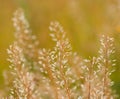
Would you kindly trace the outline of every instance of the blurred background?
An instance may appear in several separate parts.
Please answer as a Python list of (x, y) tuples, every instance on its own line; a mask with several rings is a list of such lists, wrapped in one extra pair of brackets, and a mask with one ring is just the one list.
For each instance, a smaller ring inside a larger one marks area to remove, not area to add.
[(116, 67), (116, 71), (111, 77), (112, 80), (115, 81), (115, 85), (112, 87), (118, 92), (116, 93), (120, 94), (120, 0), (0, 0), (0, 89), (4, 88), (4, 84), (3, 71), (9, 68), (9, 63), (7, 62), (7, 58), (8, 56), (6, 50), (9, 46), (9, 45), (13, 43), (14, 39), (14, 33), (15, 29), (14, 29), (12, 20), (13, 16), (13, 14), (18, 8), (22, 8), (24, 11), (27, 19), (30, 24), (31, 29), (33, 32), (33, 34), (37, 35), (38, 39), (40, 42), (40, 47), (43, 48), (50, 48), (54, 45), (52, 41), (49, 36), (49, 26), (50, 22), (56, 20), (60, 22), (64, 28), (65, 32), (66, 31), (69, 38), (73, 47), (73, 51), (77, 51), (82, 57), (87, 58), (90, 56), (96, 56), (98, 52), (99, 48), (99, 39), (102, 33), (103, 34), (108, 34), (115, 38), (115, 42), (116, 52), (114, 56), (117, 60)]

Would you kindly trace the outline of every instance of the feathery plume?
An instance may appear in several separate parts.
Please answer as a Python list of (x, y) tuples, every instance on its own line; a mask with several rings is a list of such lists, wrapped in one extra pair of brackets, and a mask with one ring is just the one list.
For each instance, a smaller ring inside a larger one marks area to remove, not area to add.
[(11, 62), (10, 69), (11, 67), (11, 72), (14, 78), (13, 83), (13, 89), (11, 89), (11, 94), (9, 98), (12, 99), (34, 99), (38, 96), (36, 96), (37, 94), (37, 90), (35, 90), (34, 75), (31, 73), (26, 65), (26, 61), (23, 54), (23, 50), (18, 46), (16, 42), (12, 45), (11, 45), (9, 49), (7, 50), (9, 55), (9, 59), (7, 59)]

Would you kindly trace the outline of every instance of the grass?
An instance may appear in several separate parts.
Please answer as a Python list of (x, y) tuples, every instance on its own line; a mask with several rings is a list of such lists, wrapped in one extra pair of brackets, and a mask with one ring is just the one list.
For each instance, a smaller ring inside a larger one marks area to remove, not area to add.
[(85, 59), (80, 56), (77, 52), (73, 52), (72, 49), (71, 45), (66, 33), (60, 23), (56, 21), (51, 23), (49, 28), (51, 32), (50, 35), (52, 39), (55, 43), (55, 45), (52, 49), (39, 48), (39, 43), (36, 37), (32, 33), (29, 27), (29, 25), (27, 21), (24, 16), (24, 13), (22, 9), (18, 9), (15, 13), (13, 18), (14, 26), (16, 30), (15, 35), (16, 40), (14, 42), (9, 48), (8, 50), (9, 60), (11, 64), (10, 67), (10, 75), (5, 74), (7, 78), (8, 78), (6, 82), (9, 81), (10, 87), (6, 85), (7, 89), (3, 95), (3, 97), (5, 97), (8, 99), (63, 99), (116, 99), (117, 97), (116, 93), (113, 91), (111, 87), (112, 87), (114, 83), (110, 78), (110, 76), (114, 70), (112, 67), (116, 66), (115, 64), (115, 60), (111, 57), (114, 53), (114, 40), (113, 38), (106, 35), (103, 35), (100, 40), (100, 42), (101, 46), (97, 57), (92, 57), (88, 59)]

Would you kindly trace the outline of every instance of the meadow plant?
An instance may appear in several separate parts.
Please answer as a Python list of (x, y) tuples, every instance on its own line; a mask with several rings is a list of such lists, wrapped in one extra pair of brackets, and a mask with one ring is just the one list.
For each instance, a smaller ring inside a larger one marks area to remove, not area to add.
[(72, 48), (69, 40), (67, 37), (66, 33), (63, 28), (60, 24), (60, 23), (56, 21), (51, 23), (49, 28), (51, 32), (50, 35), (52, 39), (55, 43), (55, 45), (52, 49), (39, 48), (39, 44), (37, 38), (34, 36), (29, 28), (29, 25), (24, 16), (24, 12), (20, 9), (15, 12), (13, 20), (15, 29), (16, 29), (15, 36), (16, 40), (12, 46), (11, 44), (8, 50), (9, 60), (11, 64), (10, 66), (10, 70), (12, 77), (12, 84), (10, 89), (10, 93), (8, 95), (6, 99), (116, 99), (116, 95), (112, 92), (111, 86), (115, 83), (109, 78), (113, 71), (112, 66), (116, 65), (113, 63), (116, 61), (111, 59), (111, 55), (114, 53), (114, 49), (113, 44), (114, 39), (110, 37), (105, 35), (101, 37), (100, 44), (101, 42), (101, 47), (99, 51), (99, 56), (87, 59), (85, 59), (81, 58), (78, 53), (72, 51)]
[(36, 90), (35, 86), (37, 87), (34, 82), (34, 77), (35, 75), (28, 70), (29, 68), (26, 63), (26, 60), (22, 52), (23, 52), (21, 48), (17, 45), (17, 42), (16, 42), (12, 45), (11, 45), (8, 51), (9, 56), (9, 60), (11, 63), (10, 67), (12, 71), (11, 72), (14, 78), (13, 83), (13, 88), (11, 90), (11, 95), (8, 97), (11, 99), (33, 99), (37, 98)]

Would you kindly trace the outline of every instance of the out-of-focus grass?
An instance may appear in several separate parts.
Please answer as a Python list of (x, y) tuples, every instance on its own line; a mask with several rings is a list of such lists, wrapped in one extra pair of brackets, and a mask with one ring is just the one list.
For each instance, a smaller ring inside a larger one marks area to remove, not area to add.
[(3, 80), (2, 73), (7, 67), (8, 69), (8, 63), (6, 59), (7, 57), (6, 49), (7, 49), (14, 39), (14, 29), (12, 24), (12, 20), (13, 13), (16, 9), (20, 7), (24, 9), (27, 18), (30, 24), (30, 26), (34, 34), (36, 34), (40, 42), (40, 47), (44, 47), (48, 48), (53, 46), (53, 42), (51, 40), (49, 36), (49, 29), (48, 29), (50, 21), (55, 20), (59, 21), (63, 26), (65, 30), (66, 30), (69, 37), (73, 46), (73, 50), (78, 52), (84, 57), (88, 57), (93, 55), (97, 55), (97, 51), (99, 47), (99, 43), (98, 39), (100, 34), (104, 33), (108, 33), (113, 36), (115, 37), (116, 41), (115, 40), (116, 46), (116, 52), (115, 56), (117, 60), (117, 69), (112, 78), (118, 83), (114, 86), (120, 93), (120, 88), (119, 83), (120, 79), (119, 75), (120, 69), (119, 70), (120, 60), (119, 56), (120, 52), (119, 50), (120, 48), (120, 41), (119, 43), (120, 35), (120, 24), (119, 19), (120, 15), (119, 13), (119, 9), (120, 3), (119, 5), (119, 0), (67, 0), (17, 0), (0, 0), (0, 86), (4, 85), (3, 84)]

